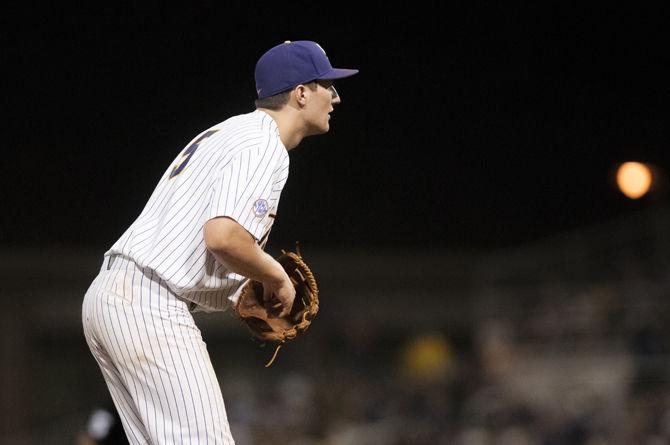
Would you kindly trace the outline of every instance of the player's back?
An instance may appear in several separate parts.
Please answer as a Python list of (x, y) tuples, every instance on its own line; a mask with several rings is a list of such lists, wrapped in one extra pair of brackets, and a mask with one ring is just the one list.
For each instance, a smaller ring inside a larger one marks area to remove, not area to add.
[[(163, 174), (141, 214), (108, 252), (128, 257), (142, 267), (148, 267), (155, 271), (178, 292), (194, 288), (217, 288), (223, 284), (225, 271), (218, 274), (220, 282), (216, 282), (216, 271), (207, 271), (207, 253), (201, 229), (207, 220), (227, 210), (218, 208), (222, 205), (234, 206), (245, 193), (255, 193), (257, 189), (278, 188), (280, 192), (288, 173), (288, 154), (279, 140), (276, 124), (268, 114), (258, 111), (233, 117), (202, 132), (187, 145)], [(254, 170), (265, 169), (268, 173), (258, 172), (259, 177), (277, 177), (277, 170), (286, 169), (280, 185), (250, 182), (248, 178), (254, 175)], [(221, 198), (217, 193), (228, 193), (232, 199)]]

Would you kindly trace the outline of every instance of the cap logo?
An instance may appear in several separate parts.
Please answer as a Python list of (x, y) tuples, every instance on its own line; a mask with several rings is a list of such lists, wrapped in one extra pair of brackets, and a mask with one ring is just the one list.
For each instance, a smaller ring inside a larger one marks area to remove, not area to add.
[(266, 215), (269, 209), (268, 202), (264, 199), (259, 199), (254, 202), (253, 207), (253, 211), (255, 216), (258, 217), (262, 217)]

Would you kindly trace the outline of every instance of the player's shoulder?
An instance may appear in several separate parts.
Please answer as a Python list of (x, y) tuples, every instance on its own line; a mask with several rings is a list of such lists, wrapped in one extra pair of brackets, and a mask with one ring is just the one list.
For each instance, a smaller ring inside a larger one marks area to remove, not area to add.
[(250, 112), (229, 117), (225, 120), (213, 126), (212, 129), (217, 129), (225, 132), (244, 131), (267, 131), (272, 128), (273, 124), (276, 127), (272, 118), (265, 113), (259, 110), (255, 110)]
[(199, 145), (203, 148), (226, 151), (235, 148), (240, 142), (256, 138), (260, 138), (259, 129), (259, 122), (248, 114), (245, 114), (233, 116), (202, 131), (194, 137), (194, 141), (201, 141)]
[(231, 139), (237, 142), (234, 148), (238, 153), (241, 152), (254, 150), (264, 152), (268, 150), (285, 150), (281, 141), (278, 128), (273, 118), (265, 112), (256, 109), (255, 111), (241, 115), (235, 116), (222, 123), (223, 134), (236, 135)]
[(233, 116), (204, 130), (194, 139), (200, 141), (198, 150), (211, 162), (226, 166), (231, 162), (242, 158), (252, 159), (269, 151), (273, 152), (280, 149), (284, 151), (275, 122), (268, 114), (256, 110), (252, 112)]

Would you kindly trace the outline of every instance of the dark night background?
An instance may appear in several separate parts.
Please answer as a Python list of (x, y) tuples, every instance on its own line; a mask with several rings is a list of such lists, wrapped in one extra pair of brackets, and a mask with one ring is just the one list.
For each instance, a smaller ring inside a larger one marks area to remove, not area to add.
[(669, 117), (668, 10), (650, 7), (516, 1), (450, 5), (412, 3), (412, 8), (371, 7), (371, 13), (328, 4), (233, 6), (228, 2), (208, 2), (187, 7), (35, 5), (6, 10), (2, 18), (3, 66), (13, 79), (5, 83), (3, 204), (2, 241), (6, 246), (64, 245), (109, 247), (140, 212), (162, 172), (196, 133), (234, 114), (252, 111), (254, 96), (253, 72), (256, 59), (267, 49), (285, 40), (314, 39), (325, 48), (334, 67), (360, 68), (359, 75), (336, 84), (344, 102), (334, 111), (330, 134), (306, 139), (291, 155), (291, 173), (283, 194), (271, 242), (279, 246), (294, 241), (325, 246), (394, 245), (435, 246), (458, 249), (504, 247), (636, 212), (664, 198), (659, 193), (635, 202), (623, 197), (612, 184), (612, 170), (618, 161), (637, 160), (652, 163), (662, 172), (670, 168), (668, 121)]
[[(343, 102), (332, 114), (330, 134), (305, 139), (291, 154), (291, 166), (268, 247), (274, 253), (298, 241), (318, 276), (322, 306), (307, 336), (283, 349), (272, 369), (264, 369), (270, 350), (253, 343), (232, 311), (195, 315), (223, 389), (231, 426), (238, 445), (277, 443), (362, 444), (645, 444), (670, 442), (670, 206), (668, 190), (670, 127), (670, 7), (647, 3), (510, 1), (502, 2), (407, 2), (399, 9), (380, 2), (350, 6), (338, 3), (185, 2), (181, 5), (80, 2), (24, 2), (4, 6), (0, 18), (3, 89), (0, 262), (0, 442), (20, 445), (73, 443), (73, 435), (84, 439), (95, 408), (109, 402), (109, 393), (82, 335), (82, 300), (106, 251), (138, 216), (162, 174), (193, 136), (233, 115), (253, 111), (255, 62), (266, 50), (286, 40), (314, 39), (323, 46), (335, 67), (360, 69), (360, 74), (336, 83)], [(643, 161), (655, 167), (655, 189), (640, 200), (630, 200), (615, 188), (614, 169), (623, 161)]]

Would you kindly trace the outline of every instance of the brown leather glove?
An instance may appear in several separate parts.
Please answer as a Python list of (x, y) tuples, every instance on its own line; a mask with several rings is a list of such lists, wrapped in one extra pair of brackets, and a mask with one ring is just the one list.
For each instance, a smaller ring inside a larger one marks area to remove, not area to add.
[(305, 331), (311, 324), (319, 309), (319, 296), (318, 287), (313, 274), (301, 255), (296, 245), (296, 252), (282, 250), (281, 254), (277, 259), (286, 272), (295, 287), (296, 293), (291, 311), (287, 316), (280, 318), (276, 316), (270, 302), (264, 303), (263, 294), (263, 284), (252, 280), (248, 282), (242, 290), (235, 307), (237, 314), (249, 330), (254, 338), (263, 341), (275, 342), (277, 346), (273, 358), (266, 364), (267, 368), (273, 363), (280, 348), (286, 341), (294, 339)]

